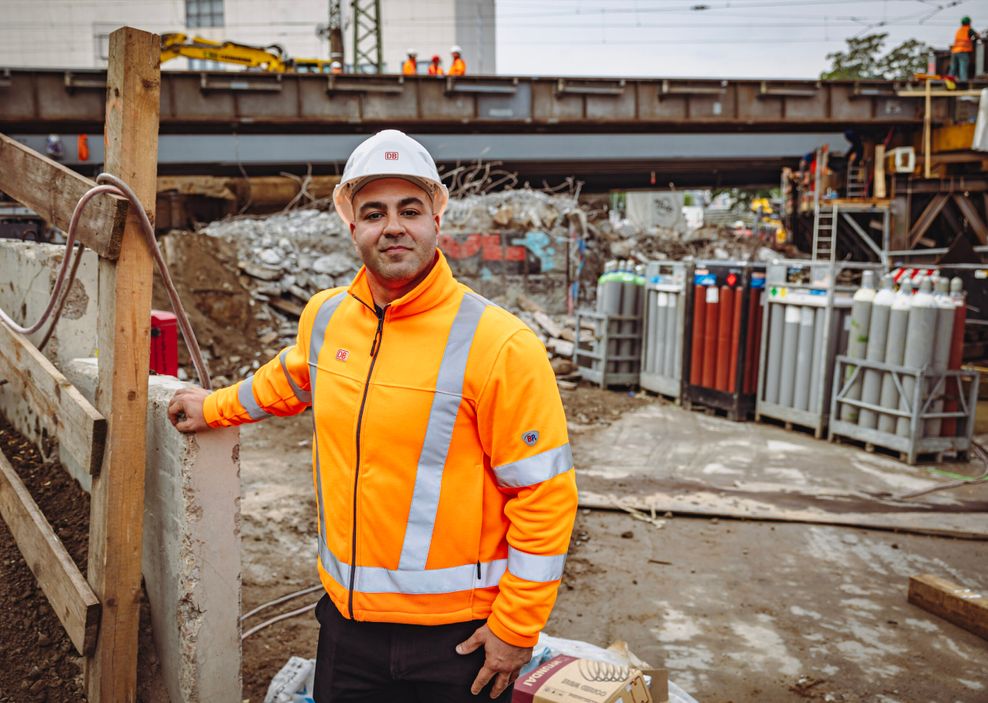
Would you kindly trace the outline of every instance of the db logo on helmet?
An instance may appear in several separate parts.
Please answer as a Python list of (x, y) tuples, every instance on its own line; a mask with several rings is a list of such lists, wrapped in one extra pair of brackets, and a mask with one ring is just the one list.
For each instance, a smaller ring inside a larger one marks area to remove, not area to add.
[(387, 151), (384, 155), (385, 160), (399, 160), (399, 152), (395, 151)]

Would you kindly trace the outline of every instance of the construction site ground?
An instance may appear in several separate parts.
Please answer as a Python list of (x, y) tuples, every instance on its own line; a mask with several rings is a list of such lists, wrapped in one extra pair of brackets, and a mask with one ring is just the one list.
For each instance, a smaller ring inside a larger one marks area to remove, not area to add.
[[(682, 409), (658, 398), (582, 386), (564, 392), (582, 502), (597, 507), (580, 509), (559, 598), (546, 632), (603, 645), (622, 639), (644, 661), (669, 668), (671, 679), (702, 702), (831, 701), (974, 703), (988, 700), (988, 650), (983, 639), (906, 602), (907, 577), (928, 572), (983, 592), (988, 588), (988, 483), (903, 501), (895, 496), (946, 482), (926, 465), (910, 467), (886, 456), (823, 441), (771, 425), (733, 422)], [(315, 509), (312, 486), (310, 418), (306, 415), (244, 426), (241, 435), (243, 611), (315, 584)], [(4, 526), (0, 523), (0, 661), (0, 703), (30, 701), (67, 702), (81, 700), (81, 662)], [(2, 424), (3, 449), (77, 562), (84, 566), (88, 520), (85, 496), (78, 485)], [(318, 629), (311, 612), (269, 626), (244, 640), (243, 699), (261, 703), (271, 678), (291, 655), (314, 657)], [(156, 655), (145, 623), (138, 674), (140, 701), (165, 701), (156, 680)], [(244, 622), (244, 629), (315, 600), (314, 593), (268, 610)], [(943, 469), (974, 476), (984, 469), (975, 464), (944, 464)], [(914, 534), (942, 530), (969, 538)]]
[[(946, 482), (923, 465), (912, 468), (890, 457), (824, 441), (768, 424), (736, 423), (683, 409), (655, 397), (583, 386), (563, 392), (582, 501), (611, 509), (580, 509), (560, 594), (546, 632), (605, 646), (623, 639), (642, 660), (670, 669), (670, 678), (703, 703), (787, 701), (974, 702), (988, 700), (988, 650), (983, 639), (906, 602), (908, 576), (930, 572), (975, 589), (988, 589), (988, 483), (904, 501), (895, 496)], [(243, 611), (285, 594), (315, 584), (315, 511), (311, 473), (310, 418), (277, 418), (242, 429)], [(244, 699), (260, 703), (272, 676), (291, 655), (314, 657), (318, 628), (310, 613), (265, 628), (244, 642)], [(800, 517), (817, 521), (895, 523), (900, 531), (785, 521)], [(983, 538), (967, 539), (910, 533), (911, 523), (920, 531), (946, 529)], [(982, 473), (981, 463), (943, 465), (944, 469), (970, 475)], [(731, 519), (723, 516), (747, 512), (763, 519)], [(613, 506), (630, 502), (643, 508), (633, 513)], [(300, 598), (281, 607), (286, 612), (306, 603)], [(678, 508), (667, 518), (667, 504)]]

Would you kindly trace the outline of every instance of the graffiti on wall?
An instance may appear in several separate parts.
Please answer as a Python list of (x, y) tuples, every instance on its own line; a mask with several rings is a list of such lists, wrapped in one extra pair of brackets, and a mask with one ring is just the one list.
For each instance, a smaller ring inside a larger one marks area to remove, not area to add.
[(491, 279), (496, 274), (523, 275), (548, 274), (561, 268), (555, 259), (557, 250), (549, 236), (542, 231), (529, 231), (520, 237), (514, 232), (440, 234), (439, 245), (455, 271)]

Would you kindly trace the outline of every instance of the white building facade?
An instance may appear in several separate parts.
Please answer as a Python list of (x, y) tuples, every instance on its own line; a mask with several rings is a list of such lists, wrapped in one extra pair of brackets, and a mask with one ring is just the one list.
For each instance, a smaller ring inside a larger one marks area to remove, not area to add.
[[(326, 0), (2, 0), (0, 18), (0, 67), (67, 68), (98, 68), (106, 66), (109, 32), (125, 24), (160, 34), (177, 32), (256, 46), (279, 45), (293, 58), (329, 58), (328, 26), (330, 2)], [(495, 0), (380, 0), (382, 53), (386, 72), (398, 73), (408, 47), (417, 49), (423, 68), (433, 54), (440, 54), (445, 68), (450, 64), (449, 47), (455, 43), (461, 46), (471, 74), (493, 74), (495, 70)], [(341, 0), (345, 56), (348, 66), (353, 62), (352, 0)], [(190, 62), (186, 59), (176, 59), (164, 65), (163, 69), (211, 68), (239, 68)], [(362, 5), (373, 5), (366, 0), (357, 0)]]

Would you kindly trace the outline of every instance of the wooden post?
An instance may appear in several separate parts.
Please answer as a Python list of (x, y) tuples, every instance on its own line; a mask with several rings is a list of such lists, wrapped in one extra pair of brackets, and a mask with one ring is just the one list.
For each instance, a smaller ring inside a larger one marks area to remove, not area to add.
[(924, 177), (928, 179), (931, 178), (931, 148), (932, 118), (931, 81), (928, 77), (925, 82), (924, 105), (925, 104), (923, 130), (924, 170)]
[[(93, 479), (91, 509), (88, 578), (102, 605), (100, 628), (95, 654), (87, 660), (85, 674), (89, 703), (135, 702), (141, 573), (152, 272), (152, 260), (137, 214), (129, 210), (117, 261), (99, 261), (99, 314), (98, 331), (99, 371), (96, 405), (108, 422), (107, 440), (100, 474)], [(106, 113), (106, 170), (129, 184), (154, 219), (160, 79), (159, 72), (159, 36), (124, 26), (110, 34)]]

